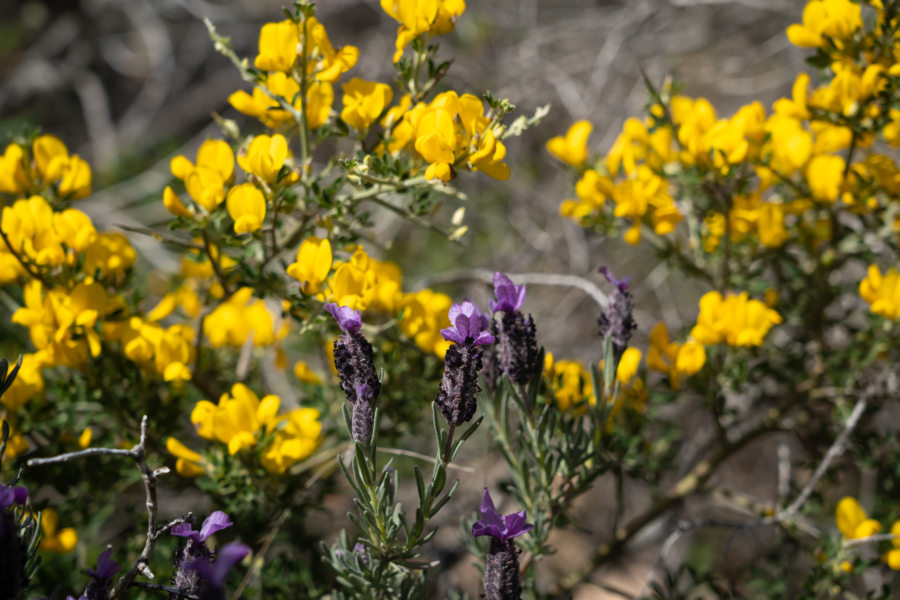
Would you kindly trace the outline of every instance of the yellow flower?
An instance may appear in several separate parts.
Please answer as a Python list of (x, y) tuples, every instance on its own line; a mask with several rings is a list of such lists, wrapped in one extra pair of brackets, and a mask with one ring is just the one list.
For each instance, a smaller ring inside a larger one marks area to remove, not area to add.
[(876, 265), (870, 265), (866, 276), (859, 285), (859, 292), (863, 299), (870, 304), (870, 308), (873, 313), (889, 319), (900, 319), (900, 272), (891, 267), (883, 276)]
[(545, 355), (544, 378), (548, 383), (554, 399), (559, 410), (566, 411), (570, 409), (584, 410), (584, 403), (588, 402), (591, 406), (596, 402), (590, 375), (580, 362), (569, 360), (555, 361), (551, 352)]
[(568, 130), (565, 136), (557, 136), (547, 141), (546, 150), (564, 162), (575, 167), (580, 167), (585, 163), (588, 157), (587, 140), (592, 130), (592, 124), (585, 120), (578, 120)]
[(234, 173), (234, 154), (229, 145), (221, 140), (207, 140), (198, 149), (196, 166), (184, 156), (180, 155), (172, 159), (170, 166), (173, 175), (184, 182), (189, 195), (198, 204), (208, 211), (214, 210), (225, 198), (225, 186), (232, 181)]
[(40, 546), (40, 550), (63, 554), (68, 553), (74, 550), (78, 541), (78, 536), (76, 530), (70, 527), (58, 530), (59, 518), (58, 512), (52, 508), (48, 508), (41, 511), (41, 527), (43, 534)]
[(99, 270), (102, 277), (117, 279), (121, 278), (127, 270), (133, 266), (138, 256), (125, 235), (117, 232), (100, 233), (91, 245), (86, 248), (84, 255), (84, 268), (85, 272), (92, 275)]
[(226, 204), (228, 212), (234, 221), (234, 230), (236, 234), (251, 233), (261, 229), (266, 216), (266, 202), (263, 193), (251, 183), (244, 183), (234, 187), (228, 192)]
[(321, 291), (323, 283), (327, 277), (331, 269), (333, 259), (331, 246), (329, 240), (311, 236), (303, 241), (297, 251), (296, 261), (287, 267), (287, 274), (301, 282), (301, 289), (305, 295), (315, 294)]
[(311, 456), (319, 447), (323, 438), (322, 431), (322, 424), (318, 419), (320, 415), (319, 410), (312, 408), (298, 408), (283, 416), (283, 420), (275, 432), (274, 438), (265, 450), (261, 458), (261, 464), (269, 472), (275, 474), (282, 474), (295, 464)]
[(784, 226), (784, 209), (783, 205), (770, 202), (766, 202), (761, 205), (759, 217), (757, 224), (757, 230), (760, 241), (764, 246), (772, 248), (782, 245), (789, 237), (788, 233)]
[(17, 144), (13, 144), (8, 145), (0, 159), (0, 192), (17, 195), (25, 193), (28, 188), (29, 183), (24, 161), (25, 155), (23, 148)]
[(306, 113), (306, 120), (310, 129), (317, 129), (326, 123), (330, 115), (334, 97), (333, 89), (330, 83), (324, 82), (314, 82), (308, 87)]
[(168, 452), (176, 457), (176, 471), (181, 475), (185, 477), (195, 477), (205, 473), (207, 462), (200, 454), (188, 448), (175, 438), (169, 437), (166, 441), (166, 447)]
[(348, 45), (336, 51), (331, 44), (324, 26), (314, 17), (310, 17), (306, 23), (309, 40), (310, 51), (307, 57), (309, 67), (317, 82), (334, 83), (344, 73), (354, 66), (358, 60), (359, 52), (357, 47)]
[(313, 371), (305, 361), (300, 360), (295, 363), (293, 371), (295, 376), (301, 381), (307, 383), (318, 384), (322, 383), (322, 377)]
[(766, 146), (771, 154), (771, 166), (782, 175), (788, 176), (804, 166), (811, 156), (813, 144), (812, 135), (802, 127), (800, 120), (775, 113), (767, 120), (765, 128), (770, 135), (770, 139)]
[(197, 433), (206, 439), (217, 440), (227, 445), (230, 454), (235, 454), (241, 450), (255, 445), (261, 429), (273, 425), (277, 420), (276, 415), (281, 401), (277, 396), (269, 395), (260, 400), (256, 394), (242, 383), (232, 385), (231, 394), (223, 394), (216, 405), (206, 400), (198, 402), (191, 414), (191, 420), (197, 429)]
[(297, 24), (289, 20), (276, 23), (267, 23), (261, 28), (258, 43), (259, 52), (253, 64), (259, 69), (267, 71), (290, 71), (298, 54), (298, 45), (300, 41), (300, 33)]
[(74, 209), (68, 209), (53, 214), (53, 227), (59, 239), (70, 248), (78, 252), (84, 251), (88, 247), (96, 240), (98, 234), (89, 217), (81, 211)]
[(89, 447), (92, 440), (93, 435), (93, 431), (90, 427), (86, 427), (78, 437), (78, 446), (83, 449)]
[(384, 110), (389, 106), (393, 96), (393, 91), (389, 85), (372, 81), (366, 81), (359, 78), (354, 78), (342, 85), (343, 93), (343, 109), (340, 117), (350, 126), (361, 132), (367, 130), (370, 125), (375, 122)]
[(706, 355), (705, 348), (701, 344), (694, 340), (687, 340), (679, 349), (676, 356), (675, 363), (676, 371), (680, 374), (690, 376), (700, 371), (705, 364), (706, 360)]
[(738, 295), (730, 294), (724, 297), (717, 291), (712, 291), (705, 294), (700, 300), (700, 312), (696, 324), (691, 332), (691, 337), (706, 346), (724, 342), (733, 346), (759, 346), (772, 325), (781, 323), (782, 319), (777, 312), (769, 308), (761, 301), (750, 299), (745, 291)]
[(400, 303), (400, 307), (403, 311), (400, 323), (401, 330), (405, 336), (412, 339), (420, 349), (443, 358), (450, 344), (440, 335), (440, 329), (450, 327), (448, 312), (453, 300), (447, 295), (427, 288), (416, 292), (405, 294)]
[(883, 559), (891, 569), (900, 571), (900, 536), (900, 520), (894, 522), (891, 528), (890, 533), (895, 536), (891, 541), (893, 548), (891, 549), (883, 555)]
[(85, 197), (90, 194), (92, 177), (89, 165), (77, 155), (69, 155), (68, 151), (62, 141), (51, 135), (43, 135), (35, 139), (32, 147), (35, 164), (42, 179), (48, 183), (56, 183), (58, 193), (62, 198), (76, 199)]
[(880, 523), (873, 519), (869, 519), (865, 511), (860, 505), (856, 499), (851, 497), (845, 497), (841, 499), (836, 507), (835, 517), (837, 526), (842, 535), (847, 539), (857, 539), (872, 536), (882, 529)]
[(810, 0), (803, 11), (802, 24), (794, 24), (788, 27), (787, 34), (791, 43), (799, 47), (822, 47), (825, 43), (823, 36), (827, 36), (839, 42), (850, 38), (856, 30), (862, 27), (861, 6), (849, 0)]
[(274, 183), (280, 170), (290, 156), (287, 140), (280, 133), (272, 136), (264, 135), (256, 136), (249, 145), (245, 154), (239, 154), (237, 158), (238, 164), (247, 172), (255, 175), (267, 183)]
[(843, 180), (843, 172), (846, 164), (842, 157), (833, 155), (816, 155), (808, 163), (806, 177), (813, 197), (818, 200), (833, 202), (838, 198)]
[(204, 320), (204, 334), (209, 341), (211, 346), (216, 348), (226, 346), (241, 348), (252, 334), (254, 346), (259, 347), (273, 344), (276, 340), (286, 335), (286, 331), (275, 331), (273, 318), (262, 299), (252, 300), (253, 288), (245, 287), (238, 290), (209, 314)]
[(183, 203), (178, 196), (170, 186), (166, 186), (163, 193), (163, 202), (166, 209), (172, 214), (177, 217), (193, 218), (194, 214)]
[(33, 196), (27, 199), (19, 199), (10, 206), (4, 207), (0, 226), (8, 238), (13, 249), (30, 261), (39, 265), (56, 266), (63, 264), (67, 257), (60, 238), (53, 226), (54, 214), (49, 204), (41, 196)]
[(23, 354), (22, 364), (16, 378), (8, 389), (0, 397), (0, 401), (6, 408), (9, 413), (16, 413), (29, 400), (44, 391), (44, 382), (41, 372), (45, 365), (46, 355), (41, 353)]
[(401, 24), (398, 30), (396, 41), (396, 50), (392, 60), (395, 62), (399, 61), (405, 48), (416, 38), (426, 33), (437, 35), (443, 35), (452, 31), (458, 18), (466, 9), (465, 0), (381, 0), (381, 7), (390, 16)]

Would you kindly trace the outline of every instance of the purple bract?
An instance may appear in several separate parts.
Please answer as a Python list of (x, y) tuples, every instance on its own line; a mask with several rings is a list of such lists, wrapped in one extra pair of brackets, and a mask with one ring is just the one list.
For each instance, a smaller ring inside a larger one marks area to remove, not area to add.
[(14, 504), (24, 505), (27, 499), (28, 491), (24, 486), (19, 486), (11, 487), (4, 485), (0, 485), (0, 511), (4, 511)]
[(215, 561), (211, 563), (205, 558), (198, 559), (185, 565), (185, 568), (197, 571), (208, 585), (216, 589), (222, 589), (226, 577), (232, 568), (251, 552), (249, 547), (239, 542), (230, 542), (217, 552)]
[(233, 525), (227, 514), (222, 511), (215, 511), (206, 518), (203, 523), (200, 531), (194, 531), (190, 523), (181, 523), (174, 526), (171, 531), (173, 535), (181, 537), (187, 537), (198, 543), (202, 543), (214, 533)]
[(362, 322), (359, 311), (346, 306), (339, 306), (335, 303), (329, 303), (324, 305), (325, 310), (331, 314), (337, 321), (341, 329), (346, 333), (351, 335), (356, 333), (360, 330)]
[(476, 537), (488, 535), (500, 541), (505, 541), (518, 536), (531, 530), (534, 525), (526, 523), (526, 510), (516, 513), (512, 513), (502, 517), (496, 510), (489, 492), (485, 487), (481, 508), (482, 519), (472, 525), (472, 536)]
[(606, 266), (601, 266), (598, 270), (607, 280), (610, 283), (618, 288), (623, 294), (628, 292), (628, 288), (631, 279), (629, 275), (622, 279), (618, 279), (614, 277)]
[(526, 285), (517, 286), (504, 274), (500, 272), (495, 272), (493, 279), (494, 290), (497, 301), (491, 300), (489, 304), (491, 311), (496, 312), (500, 311), (509, 312), (514, 312), (519, 310), (524, 302), (526, 291)]
[(86, 571), (92, 578), (105, 581), (109, 580), (120, 570), (120, 566), (115, 562), (111, 560), (111, 548), (108, 548), (98, 556), (96, 570), (88, 568)]
[(467, 300), (460, 304), (453, 304), (449, 310), (450, 328), (441, 329), (441, 333), (444, 339), (462, 345), (470, 344), (475, 345), (491, 344), (495, 339), (488, 330), (490, 319), (482, 313), (475, 304)]

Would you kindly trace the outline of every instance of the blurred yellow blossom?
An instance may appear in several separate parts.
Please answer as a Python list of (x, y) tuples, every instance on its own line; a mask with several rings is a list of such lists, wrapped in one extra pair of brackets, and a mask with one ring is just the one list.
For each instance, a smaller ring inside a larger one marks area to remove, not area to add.
[(873, 313), (889, 319), (900, 319), (900, 272), (891, 267), (882, 275), (877, 265), (869, 265), (867, 275), (859, 284), (859, 292), (863, 299), (868, 302)]
[(251, 183), (242, 183), (229, 190), (226, 201), (226, 206), (229, 214), (234, 221), (234, 232), (238, 234), (251, 233), (261, 229), (266, 215), (266, 201), (262, 192)]
[(41, 529), (43, 534), (40, 545), (40, 549), (44, 551), (59, 553), (63, 554), (68, 553), (74, 550), (78, 541), (78, 536), (76, 530), (70, 527), (58, 529), (59, 521), (59, 516), (57, 511), (52, 508), (45, 508), (41, 513)]
[(873, 519), (869, 519), (865, 511), (856, 499), (851, 497), (843, 497), (836, 506), (835, 516), (837, 527), (845, 539), (857, 539), (866, 537), (876, 534), (881, 528), (880, 523)]
[(769, 308), (761, 301), (749, 298), (747, 293), (729, 294), (724, 297), (717, 291), (706, 292), (700, 300), (700, 312), (697, 319), (697, 323), (691, 331), (691, 336), (700, 343), (706, 346), (724, 342), (733, 346), (757, 346), (762, 344), (763, 339), (773, 325), (781, 323), (781, 316), (775, 311)]
[(287, 267), (287, 274), (300, 282), (302, 292), (308, 295), (315, 294), (319, 292), (331, 269), (333, 259), (331, 246), (329, 240), (311, 236), (303, 241), (298, 249), (295, 262)]
[(546, 150), (564, 162), (575, 167), (580, 167), (586, 162), (588, 155), (587, 139), (592, 131), (593, 126), (589, 121), (579, 120), (570, 126), (565, 136), (554, 137), (547, 141)]

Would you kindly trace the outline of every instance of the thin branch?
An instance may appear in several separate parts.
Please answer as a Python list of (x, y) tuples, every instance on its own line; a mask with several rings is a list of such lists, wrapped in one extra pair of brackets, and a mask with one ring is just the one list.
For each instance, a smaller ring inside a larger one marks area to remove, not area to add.
[[(582, 277), (575, 275), (532, 273), (506, 274), (516, 284), (529, 284), (570, 287), (576, 288), (581, 290), (591, 297), (600, 308), (605, 310), (608, 303), (608, 297), (596, 284)], [(418, 284), (422, 287), (428, 287), (438, 284), (470, 280), (479, 281), (490, 285), (493, 280), (493, 272), (483, 269), (449, 271), (422, 279)]]
[(26, 462), (28, 467), (62, 463), (84, 457), (101, 455), (116, 456), (128, 456), (134, 460), (140, 472), (145, 491), (147, 514), (147, 534), (142, 552), (128, 570), (118, 581), (109, 594), (110, 599), (118, 598), (130, 587), (135, 584), (134, 580), (139, 572), (150, 579), (154, 577), (148, 566), (159, 537), (170, 530), (174, 526), (187, 520), (191, 514), (172, 520), (161, 527), (157, 526), (158, 513), (156, 483), (159, 476), (169, 473), (168, 467), (151, 470), (145, 461), (149, 416), (143, 415), (139, 443), (129, 450), (110, 448), (90, 448), (76, 452), (59, 455), (55, 457), (30, 459)]
[[(376, 451), (380, 452), (415, 458), (432, 463), (437, 463), (438, 461), (434, 457), (413, 451), (404, 449), (384, 447), (378, 447)], [(469, 467), (457, 465), (450, 463), (446, 467), (451, 470), (456, 470), (468, 473), (475, 473), (476, 469)]]

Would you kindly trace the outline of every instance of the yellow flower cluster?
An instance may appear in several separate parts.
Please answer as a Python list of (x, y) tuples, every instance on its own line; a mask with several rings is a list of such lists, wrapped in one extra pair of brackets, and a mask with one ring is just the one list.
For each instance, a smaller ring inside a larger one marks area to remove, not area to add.
[[(555, 360), (552, 354), (548, 352), (545, 356), (543, 377), (558, 408), (563, 411), (574, 410), (580, 414), (586, 412), (588, 406), (595, 406), (596, 400), (591, 375), (581, 362), (570, 360)], [(612, 419), (625, 405), (635, 406), (639, 408), (643, 406), (646, 396), (643, 380), (636, 378), (642, 356), (641, 350), (629, 347), (625, 350), (617, 367), (616, 378), (621, 388), (615, 404), (609, 408), (608, 419)], [(599, 367), (602, 372), (603, 364), (602, 360)]]
[(49, 203), (39, 195), (17, 200), (3, 209), (0, 225), (5, 238), (0, 246), (0, 285), (20, 280), (27, 274), (22, 261), (45, 274), (59, 273), (74, 268), (79, 260), (83, 259), (83, 270), (90, 277), (99, 273), (100, 278), (119, 279), (133, 264), (137, 256), (125, 237), (117, 233), (98, 233), (89, 217), (79, 210), (69, 208), (55, 213)]
[[(229, 454), (234, 455), (244, 450), (254, 449), (259, 452), (260, 463), (270, 474), (282, 474), (295, 464), (311, 456), (318, 448), (322, 440), (322, 427), (319, 421), (319, 411), (312, 408), (299, 408), (282, 415), (278, 414), (281, 399), (271, 394), (261, 399), (245, 385), (239, 383), (232, 386), (231, 393), (222, 395), (217, 404), (204, 400), (197, 403), (191, 414), (191, 420), (200, 436), (206, 439), (221, 442), (227, 446)], [(208, 462), (198, 453), (189, 449), (174, 438), (169, 437), (166, 442), (167, 448), (177, 459), (176, 468), (180, 474), (190, 477), (205, 473)]]
[(402, 56), (405, 48), (415, 39), (426, 34), (431, 35), (443, 35), (453, 31), (457, 19), (466, 10), (465, 0), (381, 0), (381, 7), (387, 14), (400, 23), (396, 40), (396, 50), (393, 58), (393, 62), (398, 62)]
[(501, 140), (504, 130), (503, 126), (493, 121), (485, 114), (482, 100), (471, 94), (458, 95), (454, 90), (439, 94), (428, 104), (420, 102), (411, 107), (411, 97), (405, 95), (397, 106), (391, 108), (381, 122), (391, 133), (391, 140), (387, 146), (387, 150), (394, 153), (404, 149), (413, 149), (429, 164), (424, 175), (429, 179), (451, 180), (456, 169), (464, 166), (473, 171), (481, 171), (495, 179), (506, 180), (510, 176), (509, 166), (502, 162), (507, 151)]
[(334, 263), (331, 245), (327, 238), (309, 237), (301, 243), (294, 263), (288, 266), (286, 273), (301, 283), (301, 290), (304, 294), (317, 296), (319, 300), (332, 302), (358, 310), (369, 310), (401, 315), (399, 325), (404, 335), (413, 340), (423, 351), (443, 357), (450, 344), (440, 334), (440, 330), (450, 326), (448, 314), (452, 301), (449, 296), (426, 289), (405, 294), (402, 289), (402, 273), (395, 263), (376, 260), (369, 256), (361, 245), (356, 248), (348, 261)]
[(883, 276), (876, 265), (869, 265), (867, 276), (859, 283), (859, 292), (863, 299), (870, 304), (871, 312), (889, 319), (900, 319), (900, 273), (891, 267)]
[(145, 369), (162, 377), (164, 381), (176, 381), (189, 380), (191, 376), (190, 364), (195, 360), (194, 342), (195, 334), (192, 327), (182, 324), (175, 324), (165, 328), (149, 319), (134, 316), (125, 321), (104, 323), (104, 335), (107, 340), (118, 342), (127, 358)]
[(41, 523), (42, 537), (39, 550), (63, 554), (71, 552), (75, 549), (78, 541), (77, 531), (71, 527), (59, 529), (59, 515), (57, 510), (52, 508), (45, 508), (41, 513)]
[(283, 322), (277, 325), (264, 300), (253, 297), (254, 288), (245, 287), (239, 289), (207, 315), (203, 322), (203, 332), (212, 347), (230, 347), (241, 348), (251, 335), (254, 346), (258, 347), (271, 345), (283, 339), (288, 333), (287, 323)]
[[(844, 539), (851, 540), (866, 538), (879, 533), (882, 527), (879, 521), (868, 517), (866, 512), (854, 497), (843, 497), (837, 505), (835, 512), (835, 519), (837, 527)], [(892, 570), (900, 570), (900, 538), (895, 537), (892, 541), (892, 548), (883, 554), (882, 559)], [(893, 522), (890, 533), (895, 536), (900, 536), (900, 520)]]
[(15, 143), (8, 145), (0, 159), (0, 192), (17, 196), (30, 195), (43, 195), (51, 192), (59, 198), (71, 200), (85, 197), (90, 194), (92, 177), (90, 168), (86, 162), (77, 155), (70, 155), (62, 141), (51, 135), (42, 135), (35, 139), (30, 149)]
[[(323, 25), (313, 16), (300, 23), (289, 20), (264, 25), (260, 32), (258, 47), (259, 51), (254, 63), (257, 68), (267, 72), (262, 81), (255, 86), (251, 94), (241, 90), (229, 95), (229, 103), (240, 112), (259, 119), (268, 127), (277, 130), (294, 119), (273, 96), (278, 97), (299, 112), (304, 109), (300, 77), (306, 77), (305, 121), (309, 128), (316, 129), (325, 124), (329, 118), (334, 97), (333, 83), (357, 63), (359, 52), (357, 48), (349, 45), (339, 49), (334, 48)], [(301, 71), (299, 64), (306, 64), (306, 73)]]
[[(782, 322), (781, 316), (761, 301), (749, 298), (746, 292), (723, 296), (718, 290), (705, 293), (699, 303), (700, 311), (697, 321), (690, 334), (692, 338), (704, 346), (708, 346), (723, 343), (733, 346), (759, 346), (771, 327)], [(696, 359), (685, 363), (696, 364)]]
[(647, 364), (649, 368), (667, 374), (673, 389), (679, 389), (681, 377), (693, 375), (702, 369), (706, 361), (706, 354), (704, 346), (692, 338), (682, 344), (670, 340), (669, 332), (664, 323), (659, 322), (655, 325), (651, 331), (649, 338), (650, 345), (647, 356)]
[(88, 278), (70, 289), (62, 288), (45, 289), (41, 281), (33, 280), (26, 284), (24, 290), (24, 306), (16, 311), (11, 318), (14, 323), (28, 327), (32, 342), (48, 364), (78, 367), (91, 356), (98, 356), (101, 348), (101, 338), (97, 327), (103, 319), (124, 307), (124, 302), (120, 296), (110, 296), (102, 285)]

